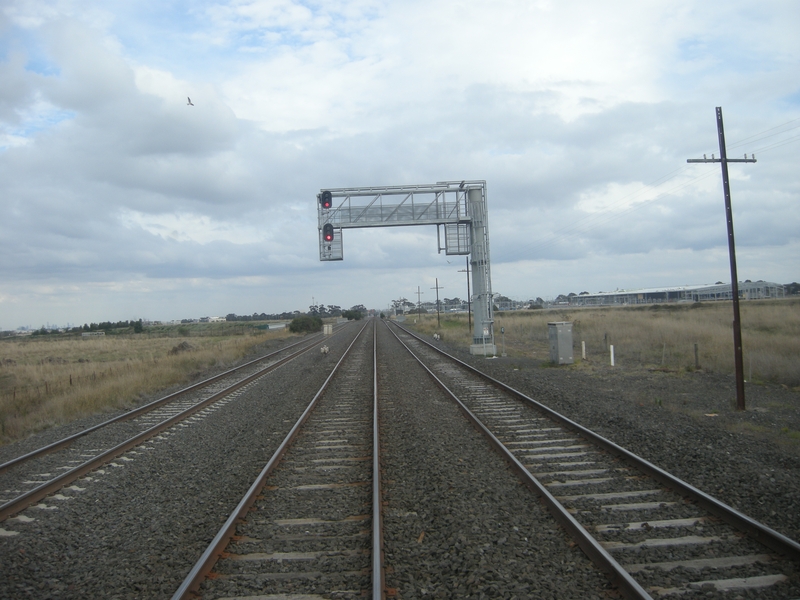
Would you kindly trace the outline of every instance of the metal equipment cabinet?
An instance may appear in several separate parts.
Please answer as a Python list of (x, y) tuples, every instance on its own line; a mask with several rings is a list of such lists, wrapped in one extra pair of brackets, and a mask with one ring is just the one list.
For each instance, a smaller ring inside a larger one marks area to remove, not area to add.
[(550, 361), (556, 364), (571, 364), (574, 362), (573, 357), (573, 349), (572, 326), (572, 322), (550, 322), (548, 325), (548, 332), (550, 352)]

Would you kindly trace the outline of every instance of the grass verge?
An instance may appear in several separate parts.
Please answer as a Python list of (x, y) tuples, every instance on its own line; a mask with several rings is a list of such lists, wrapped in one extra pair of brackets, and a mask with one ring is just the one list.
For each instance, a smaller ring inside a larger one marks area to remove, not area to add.
[[(548, 322), (564, 321), (573, 322), (573, 346), (576, 363), (581, 360), (581, 342), (585, 343), (588, 363), (609, 364), (609, 346), (614, 345), (615, 363), (620, 366), (640, 366), (678, 372), (699, 369), (722, 373), (732, 373), (734, 369), (733, 356), (732, 311), (730, 302), (596, 308), (533, 310), (495, 313), (495, 339), (499, 354), (505, 348), (506, 353), (549, 361)], [(800, 388), (800, 299), (742, 302), (741, 309), (745, 379), (754, 383), (769, 382)], [(436, 315), (423, 315), (415, 325), (416, 314), (409, 317), (405, 322), (424, 334), (438, 332), (452, 344), (469, 346), (472, 334), (467, 325), (467, 316), (447, 314), (438, 325)], [(697, 364), (695, 360), (695, 343), (697, 347)]]
[(141, 397), (175, 385), (187, 383), (208, 369), (228, 367), (246, 355), (256, 346), (273, 339), (287, 337), (288, 330), (267, 331), (250, 328), (211, 327), (185, 325), (170, 329), (162, 327), (153, 335), (119, 335), (89, 338), (48, 336), (37, 339), (8, 339), (0, 341), (0, 445), (23, 438), (34, 432), (99, 412), (134, 406)]

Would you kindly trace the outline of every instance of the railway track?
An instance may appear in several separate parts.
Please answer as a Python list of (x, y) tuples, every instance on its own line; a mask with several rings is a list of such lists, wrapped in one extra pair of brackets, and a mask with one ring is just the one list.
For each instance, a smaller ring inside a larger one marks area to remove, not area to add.
[(0, 522), (16, 514), (91, 472), (120, 457), (133, 448), (157, 436), (165, 434), (169, 428), (188, 420), (204, 418), (231, 401), (261, 377), (316, 347), (324, 339), (321, 335), (305, 339), (154, 401), (55, 442), (15, 458), (0, 465)]
[(800, 587), (797, 573), (800, 545), (755, 521), (531, 399), (450, 356), (400, 327), (391, 327), (393, 332), (504, 456), (528, 486), (538, 494), (567, 531), (593, 561), (628, 598), (646, 598), (666, 596), (735, 598), (754, 597), (786, 598), (796, 596)]
[(380, 598), (382, 575), (380, 555), (380, 480), (378, 476), (377, 369), (374, 321), (368, 321), (354, 340), (306, 409), (173, 596), (173, 600), (198, 597), (323, 598), (361, 598), (371, 589), (373, 597)]
[[(2, 540), (4, 569), (0, 570), (0, 597), (41, 597), (35, 589), (50, 589), (60, 577), (63, 597), (109, 596), (118, 589), (149, 589), (138, 597), (273, 599), (463, 597), (605, 598), (611, 593), (609, 579), (626, 597), (799, 598), (796, 543), (750, 520), (563, 417), (441, 353), (409, 334), (371, 319), (330, 372), (355, 330), (330, 355), (307, 355), (293, 372), (284, 368), (268, 386), (251, 383), (215, 402), (230, 403), (237, 393), (245, 400), (227, 406), (224, 418), (196, 423), (203, 436), (191, 432), (192, 420), (170, 430), (168, 442), (142, 444), (127, 455), (133, 460), (105, 477), (108, 485), (75, 493), (61, 511), (41, 513), (35, 522), (17, 525), (23, 533)], [(103, 541), (89, 560), (64, 552), (52, 563), (52, 547), (92, 549), (95, 537)], [(598, 569), (566, 538), (546, 510), (529, 496), (532, 488)], [(419, 364), (392, 337), (391, 331), (421, 360)], [(379, 487), (378, 449), (382, 452), (383, 493)], [(489, 452), (481, 430), (503, 457)], [(423, 367), (438, 379), (441, 392), (425, 375)], [(738, 521), (736, 528), (726, 521), (726, 508)], [(378, 405), (384, 434), (378, 441)], [(156, 522), (169, 533), (153, 536)], [(504, 458), (528, 488), (505, 468)], [(459, 417), (457, 405), (476, 425)], [(139, 566), (126, 566), (135, 555)]]

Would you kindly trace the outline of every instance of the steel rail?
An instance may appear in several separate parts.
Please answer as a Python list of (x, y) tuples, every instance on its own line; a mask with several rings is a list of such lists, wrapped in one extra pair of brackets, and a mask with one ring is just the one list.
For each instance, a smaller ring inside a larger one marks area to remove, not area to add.
[(559, 522), (598, 568), (608, 575), (612, 583), (628, 598), (635, 600), (653, 600), (651, 596), (641, 586), (555, 498), (524, 466), (478, 418), (391, 329), (389, 329), (398, 341), (422, 367), (442, 390), (455, 401), (461, 410), (480, 432), (489, 440), (492, 445), (510, 464), (515, 473), (520, 477), (533, 492), (539, 495), (545, 505)]
[(241, 380), (200, 402), (173, 416), (85, 462), (63, 473), (59, 476), (36, 487), (16, 498), (0, 506), (0, 522), (60, 489), (65, 485), (94, 470), (177, 423), (185, 419), (209, 405), (243, 387), (253, 381), (280, 367), (313, 348), (317, 344), (312, 344)]
[[(77, 439), (109, 425), (131, 419), (157, 408), (172, 401), (181, 396), (201, 389), (219, 380), (270, 358), (285, 351), (309, 341), (305, 339), (261, 357), (192, 385), (154, 401), (134, 409), (57, 441), (10, 460), (0, 465), (0, 474), (17, 465), (42, 455), (52, 452), (68, 445)], [(316, 341), (309, 346), (316, 345)]]
[(543, 413), (636, 468), (652, 477), (666, 487), (687, 498), (691, 499), (708, 511), (760, 543), (794, 560), (800, 560), (800, 543), (743, 514), (737, 510), (662, 469), (652, 463), (577, 423), (515, 389), (436, 347), (407, 329), (396, 324), (399, 328), (433, 350), (457, 363), (487, 381), (535, 407)]
[(313, 410), (324, 392), (368, 324), (368, 320), (355, 337), (309, 404), (252, 484), (246, 493), (173, 595), (171, 600), (178, 600), (198, 597), (199, 588), (206, 576), (213, 568), (219, 558), (235, 534), (237, 525), (242, 521), (260, 494), (266, 480), (278, 465), (286, 451)]
[(377, 326), (373, 325), (373, 450), (372, 473), (373, 477), (372, 518), (372, 600), (382, 600), (384, 596), (384, 579), (382, 545), (383, 541), (381, 505), (382, 494), (380, 482), (380, 462), (378, 392), (377, 337)]

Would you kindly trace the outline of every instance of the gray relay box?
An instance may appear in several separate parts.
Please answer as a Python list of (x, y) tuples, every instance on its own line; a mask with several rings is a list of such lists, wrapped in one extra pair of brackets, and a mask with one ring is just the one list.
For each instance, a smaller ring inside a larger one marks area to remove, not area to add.
[(548, 332), (550, 352), (550, 361), (556, 364), (573, 364), (573, 353), (572, 322), (550, 322), (548, 325)]

